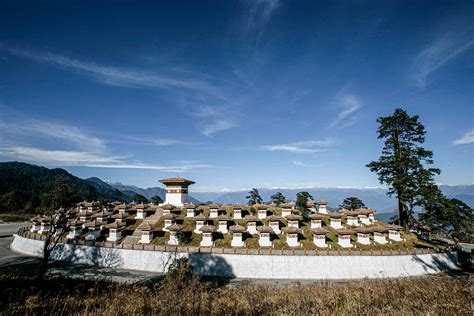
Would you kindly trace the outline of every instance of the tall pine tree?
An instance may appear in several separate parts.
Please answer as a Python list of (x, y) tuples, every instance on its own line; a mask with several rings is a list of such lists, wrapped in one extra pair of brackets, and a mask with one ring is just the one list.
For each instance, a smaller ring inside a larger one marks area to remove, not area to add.
[(276, 193), (270, 197), (272, 202), (276, 204), (278, 206), (286, 202), (286, 198), (285, 197), (281, 192), (278, 192)]
[(245, 198), (249, 200), (248, 203), (248, 205), (260, 204), (263, 203), (263, 200), (260, 195), (258, 190), (255, 187), (248, 192), (250, 194)]
[(362, 200), (357, 197), (347, 197), (349, 198), (345, 198), (340, 206), (338, 207), (349, 210), (353, 210), (357, 209), (364, 208), (366, 207)]
[(421, 193), (421, 189), (434, 182), (433, 176), (440, 173), (440, 169), (430, 168), (426, 166), (433, 164), (432, 156), (432, 152), (423, 148), (419, 145), (424, 144), (426, 131), (424, 127), (419, 121), (419, 116), (409, 116), (403, 109), (397, 108), (392, 116), (382, 117), (378, 118), (379, 127), (377, 131), (379, 139), (384, 139), (384, 147), (379, 160), (371, 162), (367, 166), (370, 170), (378, 175), (380, 183), (388, 185), (389, 189), (387, 194), (391, 196), (395, 195), (398, 200), (399, 222), (408, 232), (408, 221), (412, 206), (415, 205), (417, 199)]

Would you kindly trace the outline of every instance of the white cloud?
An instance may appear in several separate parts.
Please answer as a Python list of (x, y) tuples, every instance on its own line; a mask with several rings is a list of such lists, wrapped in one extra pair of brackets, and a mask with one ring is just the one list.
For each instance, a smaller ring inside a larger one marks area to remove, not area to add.
[[(59, 54), (47, 52), (35, 51), (6, 46), (0, 43), (0, 49), (8, 52), (13, 55), (35, 61), (49, 64), (60, 68), (91, 77), (101, 83), (107, 85), (131, 88), (166, 89), (175, 92), (174, 99), (186, 105), (186, 113), (196, 117), (203, 118), (213, 117), (218, 122), (207, 124), (208, 128), (202, 128), (208, 135), (230, 128), (230, 124), (223, 119), (232, 112), (228, 109), (236, 107), (235, 98), (228, 95), (232, 82), (221, 79), (219, 81), (215, 78), (208, 75), (187, 71), (179, 70), (175, 67), (169, 67), (170, 70), (163, 70), (158, 73), (154, 73), (144, 70), (102, 65), (93, 62), (75, 59)], [(197, 103), (199, 108), (194, 112), (189, 109), (189, 105), (194, 107)], [(222, 105), (218, 106), (202, 105), (208, 103), (212, 104), (217, 102)]]
[(326, 150), (317, 149), (305, 148), (297, 146), (291, 145), (287, 145), (283, 144), (281, 145), (274, 145), (262, 146), (262, 150), (263, 149), (267, 151), (279, 151), (283, 152), (300, 153), (316, 153), (321, 152)]
[(326, 148), (316, 148), (319, 147), (327, 147), (334, 144), (334, 141), (329, 139), (323, 140), (317, 140), (303, 141), (291, 143), (283, 144), (269, 145), (261, 146), (262, 150), (274, 152), (281, 152), (302, 153), (319, 153), (328, 151)]
[(192, 90), (193, 92), (203, 93), (217, 97), (221, 96), (219, 89), (207, 80), (202, 79), (206, 76), (198, 76), (195, 72), (193, 78), (189, 72), (184, 75), (178, 73), (158, 74), (144, 71), (101, 65), (91, 62), (73, 59), (63, 55), (46, 52), (31, 51), (17, 48), (7, 47), (0, 43), (0, 49), (5, 50), (14, 55), (36, 61), (48, 63), (65, 69), (69, 69), (80, 73), (92, 76), (100, 82), (107, 85), (119, 86), (133, 88), (154, 88), (163, 89), (176, 88)]
[(0, 118), (0, 136), (4, 141), (12, 137), (22, 137), (27, 140), (41, 138), (62, 140), (83, 150), (93, 152), (102, 152), (106, 150), (106, 144), (111, 142), (116, 143), (135, 143), (147, 145), (165, 146), (176, 144), (183, 142), (174, 139), (154, 137), (138, 137), (114, 134), (111, 138), (102, 139), (85, 132), (77, 127), (70, 125), (31, 118), (21, 114), (5, 106), (0, 104), (0, 109), (5, 115)]
[(75, 166), (90, 167), (107, 168), (130, 169), (146, 169), (157, 170), (165, 172), (182, 172), (211, 167), (210, 165), (196, 163), (194, 162), (185, 164), (165, 165), (148, 164), (137, 162), (127, 162), (127, 156), (116, 156), (102, 155), (79, 151), (45, 150), (33, 147), (17, 146), (0, 148), (0, 156), (30, 162), (63, 166)]
[(11, 146), (13, 147), (0, 148), (0, 154), (4, 156), (26, 161), (33, 161), (37, 162), (58, 164), (77, 165), (81, 165), (93, 163), (98, 164), (118, 163), (125, 157), (121, 156), (104, 156), (92, 153), (80, 151), (48, 150), (44, 150), (32, 147), (20, 146)]
[[(111, 155), (106, 144), (112, 141), (155, 145), (164, 146), (178, 143), (179, 141), (171, 139), (130, 137), (126, 136), (119, 137), (115, 140), (104, 140), (91, 135), (74, 126), (39, 120), (27, 117), (5, 106), (0, 105), (0, 109), (4, 115), (0, 119), (0, 156), (4, 158), (54, 166), (75, 166), (130, 169), (146, 169), (159, 170), (165, 172), (181, 172), (210, 167), (197, 161), (180, 161), (163, 164), (150, 164), (131, 160), (132, 155)], [(41, 146), (31, 144), (32, 142)]]
[(208, 136), (210, 136), (215, 133), (221, 131), (229, 129), (235, 127), (235, 123), (225, 119), (221, 119), (211, 123), (203, 124), (201, 126), (200, 131), (203, 135)]
[(86, 149), (95, 152), (105, 150), (105, 145), (104, 141), (96, 137), (90, 135), (73, 126), (70, 126), (58, 123), (43, 121), (32, 119), (22, 119), (19, 121), (12, 121), (8, 122), (0, 119), (0, 135), (6, 139), (8, 135), (18, 135), (26, 137), (43, 137), (64, 140), (74, 144), (83, 149)]
[(338, 114), (335, 120), (332, 121), (329, 126), (334, 127), (344, 128), (353, 125), (357, 121), (357, 117), (354, 115), (362, 106), (359, 100), (353, 95), (345, 95), (337, 98), (336, 102), (341, 105), (342, 109)]
[(140, 137), (120, 135), (120, 136), (115, 137), (111, 138), (107, 138), (107, 142), (116, 143), (137, 144), (157, 146), (165, 146), (178, 144), (182, 144), (183, 142), (179, 140), (166, 138), (160, 138)]
[(203, 106), (199, 106), (198, 109), (191, 113), (192, 116), (204, 118), (218, 115), (220, 111), (219, 111), (217, 107), (215, 107), (207, 105), (201, 105)]
[(276, 186), (269, 188), (272, 189), (309, 189), (320, 188), (321, 186), (322, 185), (318, 182), (301, 182), (299, 183), (288, 183), (283, 186)]
[(411, 68), (410, 77), (420, 89), (426, 88), (428, 77), (433, 73), (450, 61), (466, 51), (474, 47), (474, 38), (473, 27), (463, 30), (449, 31), (439, 37), (430, 45), (418, 53), (414, 59)]
[(275, 11), (281, 4), (281, 0), (247, 0), (242, 2), (246, 5), (245, 28), (247, 33), (253, 30), (257, 30), (261, 31), (266, 25), (270, 20), (272, 16)]
[(291, 162), (295, 165), (300, 166), (305, 166), (305, 164), (303, 162), (295, 160), (294, 160)]
[(464, 133), (460, 138), (453, 141), (453, 144), (457, 145), (474, 143), (474, 129), (471, 129), (471, 130)]

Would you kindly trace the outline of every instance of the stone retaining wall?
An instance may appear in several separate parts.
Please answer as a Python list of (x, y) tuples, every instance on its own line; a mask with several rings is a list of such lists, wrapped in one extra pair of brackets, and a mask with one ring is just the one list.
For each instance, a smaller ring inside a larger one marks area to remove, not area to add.
[[(69, 244), (59, 244), (51, 255), (52, 259), (76, 263), (96, 265), (106, 267), (157, 272), (165, 273), (169, 264), (175, 257), (188, 257), (192, 262), (196, 273), (201, 275), (246, 278), (269, 279), (350, 279), (413, 276), (436, 273), (448, 270), (456, 269), (457, 253), (442, 253), (407, 255), (378, 256), (356, 255), (325, 256), (283, 255), (278, 254), (264, 255), (222, 253), (170, 252), (129, 249), (114, 248)], [(10, 248), (17, 252), (33, 256), (42, 256), (43, 241), (31, 239), (16, 235)]]

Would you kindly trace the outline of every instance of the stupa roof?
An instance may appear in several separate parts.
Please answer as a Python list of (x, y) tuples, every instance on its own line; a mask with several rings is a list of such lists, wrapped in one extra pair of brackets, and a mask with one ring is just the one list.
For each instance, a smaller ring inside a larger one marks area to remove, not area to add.
[(298, 228), (293, 226), (287, 226), (282, 229), (285, 233), (290, 234), (296, 234), (301, 232), (301, 229)]
[(257, 210), (266, 210), (268, 207), (268, 205), (262, 204), (256, 204), (252, 205), (253, 208)]
[(175, 225), (172, 225), (166, 228), (170, 231), (179, 231), (183, 229), (183, 226), (178, 224), (173, 224)]
[(120, 229), (125, 227), (126, 225), (126, 223), (122, 222), (114, 222), (109, 224), (108, 224), (104, 227), (111, 229)]
[(258, 231), (262, 233), (269, 233), (273, 232), (273, 231), (272, 227), (268, 226), (258, 226), (257, 228), (257, 232)]
[(176, 216), (176, 214), (168, 213), (170, 214), (164, 214), (162, 217), (162, 219), (169, 220), (171, 220), (175, 218)]
[(278, 215), (270, 215), (272, 216), (268, 216), (265, 218), (269, 221), (280, 221), (284, 218)]
[(211, 225), (207, 225), (200, 228), (201, 233), (202, 232), (207, 233), (211, 233), (216, 231), (216, 227), (215, 227)]
[(340, 235), (344, 235), (353, 234), (354, 232), (354, 230), (350, 229), (342, 228), (341, 228), (333, 230), (338, 234)]
[(324, 216), (323, 214), (322, 214), (315, 213), (311, 214), (307, 217), (311, 220), (320, 220), (328, 216)]
[(160, 180), (158, 181), (166, 185), (178, 184), (179, 185), (190, 185), (195, 183), (196, 182), (186, 179), (182, 178), (178, 176), (176, 177), (168, 178)]
[(302, 216), (294, 214), (291, 214), (284, 217), (288, 220), (293, 220), (291, 221), (298, 220), (302, 220)]
[(239, 225), (233, 225), (229, 227), (229, 230), (233, 232), (240, 233), (247, 231), (245, 230), (247, 229), (243, 226)]
[(320, 234), (325, 234), (329, 231), (328, 230), (322, 227), (317, 227), (319, 228), (314, 228), (310, 230), (314, 233), (313, 234), (317, 235)]
[(251, 221), (255, 222), (260, 220), (259, 219), (257, 216), (251, 215), (247, 215), (244, 217), (244, 221)]

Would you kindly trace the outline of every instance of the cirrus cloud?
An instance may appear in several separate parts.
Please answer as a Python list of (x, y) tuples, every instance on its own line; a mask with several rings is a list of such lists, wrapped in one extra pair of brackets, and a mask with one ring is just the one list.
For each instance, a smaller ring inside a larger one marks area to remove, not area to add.
[(455, 145), (459, 145), (468, 144), (474, 143), (474, 129), (471, 129), (471, 130), (464, 133), (460, 138), (453, 141), (454, 146)]

